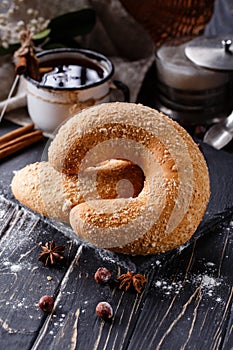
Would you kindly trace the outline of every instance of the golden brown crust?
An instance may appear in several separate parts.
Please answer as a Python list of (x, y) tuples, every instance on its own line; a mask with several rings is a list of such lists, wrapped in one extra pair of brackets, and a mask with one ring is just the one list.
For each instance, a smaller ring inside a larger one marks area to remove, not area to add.
[[(38, 213), (47, 217), (69, 223), (69, 213), (72, 207), (85, 201), (80, 193), (78, 175), (69, 175), (63, 174), (57, 171), (47, 162), (38, 162), (28, 165), (17, 172), (12, 181), (12, 191), (14, 195), (21, 203)], [(144, 176), (142, 170), (130, 161), (122, 160), (111, 160), (87, 169), (85, 173), (87, 181), (93, 174), (96, 178), (96, 184), (98, 195), (102, 198), (109, 198), (113, 199), (119, 197), (132, 195), (134, 197), (139, 194), (143, 186)], [(132, 185), (132, 188), (125, 186), (118, 191), (117, 184), (122, 180), (128, 179)], [(91, 195), (91, 188), (88, 194)], [(128, 189), (133, 191), (127, 192)]]
[(34, 211), (42, 215), (65, 222), (69, 222), (69, 213), (72, 206), (82, 202), (77, 186), (77, 178), (74, 176), (66, 176), (58, 172), (47, 162), (36, 162), (38, 163), (31, 164), (18, 171), (14, 177), (11, 185), (13, 194), (20, 202)]
[[(144, 188), (136, 199), (129, 201), (96, 201), (86, 197), (84, 203), (72, 209), (70, 215), (70, 221), (73, 228), (79, 235), (95, 244), (118, 252), (130, 254), (149, 254), (163, 252), (174, 248), (184, 243), (193, 235), (203, 216), (209, 197), (209, 181), (208, 170), (203, 156), (189, 134), (180, 126), (169, 118), (151, 108), (140, 105), (124, 103), (108, 103), (85, 110), (67, 122), (61, 129), (49, 149), (49, 160), (57, 170), (66, 173), (73, 174), (79, 172), (84, 160), (91, 163), (93, 157), (101, 161), (111, 153), (135, 161), (143, 169), (145, 177)], [(116, 142), (121, 139), (125, 142), (131, 140), (125, 147)], [(151, 205), (147, 206), (148, 197), (151, 201)], [(123, 153), (115, 151), (118, 146)], [(134, 154), (141, 152), (141, 157)]]
[(120, 198), (137, 197), (141, 191), (143, 187), (144, 183), (144, 176), (143, 172), (140, 167), (128, 160), (118, 159), (111, 159), (96, 165), (96, 166), (87, 168), (85, 172), (87, 176), (90, 174), (96, 173), (96, 185), (97, 191), (99, 195), (102, 199), (111, 199)]
[(159, 237), (155, 237), (153, 229), (148, 232), (143, 238), (125, 246), (113, 250), (117, 252), (128, 254), (140, 254), (144, 255), (165, 252), (178, 247), (188, 241), (196, 230), (205, 212), (210, 193), (210, 189), (208, 169), (205, 161), (198, 147), (182, 127), (178, 124), (173, 124), (179, 133), (185, 138), (192, 161), (194, 174), (193, 175), (194, 179), (193, 184), (192, 195), (188, 209), (183, 218), (183, 219), (175, 230), (168, 235), (164, 234), (165, 230), (165, 226), (162, 221), (155, 229), (160, 232)]
[[(62, 126), (49, 148), (49, 164), (39, 166), (52, 169), (53, 179), (48, 179), (48, 170), (41, 171), (48, 180), (42, 189), (46, 188), (46, 196), (41, 195), (36, 206), (34, 200), (24, 200), (33, 193), (38, 194), (40, 183), (37, 173), (34, 181), (29, 174), (32, 170), (24, 170), (27, 177), (21, 193), (17, 192), (25, 173), (21, 173), (13, 180), (12, 188), (17, 198), (33, 209), (49, 216), (54, 215), (54, 208), (52, 214), (44, 204), (49, 203), (50, 189), (54, 180), (59, 188), (53, 200), (56, 206), (66, 210), (66, 222), (68, 213), (71, 226), (77, 234), (95, 245), (118, 252), (132, 255), (161, 253), (176, 248), (190, 239), (202, 219), (209, 199), (210, 191), (208, 171), (204, 157), (188, 133), (178, 124), (157, 111), (148, 107), (131, 103), (107, 103), (83, 110)], [(66, 199), (69, 206), (57, 205), (59, 196)], [(114, 167), (109, 162), (110, 158), (119, 159), (113, 161)], [(30, 190), (25, 188), (28, 182), (32, 184)], [(58, 211), (57, 216), (62, 215)]]

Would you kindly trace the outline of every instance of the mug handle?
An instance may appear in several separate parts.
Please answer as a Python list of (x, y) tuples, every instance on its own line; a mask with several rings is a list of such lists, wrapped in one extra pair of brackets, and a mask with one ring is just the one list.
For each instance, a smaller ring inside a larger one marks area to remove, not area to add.
[(116, 80), (113, 80), (112, 83), (113, 86), (110, 87), (113, 89), (117, 89), (121, 91), (122, 91), (124, 98), (124, 102), (129, 102), (130, 100), (130, 92), (128, 86), (120, 81)]

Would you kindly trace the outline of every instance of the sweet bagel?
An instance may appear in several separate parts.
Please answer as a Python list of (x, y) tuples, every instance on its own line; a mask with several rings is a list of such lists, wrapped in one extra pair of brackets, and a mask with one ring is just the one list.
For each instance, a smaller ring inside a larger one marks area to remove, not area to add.
[[(60, 173), (78, 176), (80, 193), (83, 199), (82, 203), (73, 207), (70, 212), (70, 223), (75, 232), (80, 236), (97, 246), (128, 254), (150, 254), (168, 251), (188, 241), (195, 231), (201, 220), (205, 211), (209, 198), (210, 191), (208, 170), (203, 156), (198, 147), (186, 131), (174, 121), (155, 110), (144, 106), (131, 103), (108, 103), (86, 109), (69, 119), (59, 130), (49, 149), (49, 162)], [(136, 198), (103, 199), (98, 195), (95, 175), (91, 180), (86, 178), (86, 169), (112, 158), (128, 159), (142, 169), (145, 177), (144, 186)]]
[[(80, 193), (78, 179), (78, 175), (69, 175), (63, 174), (57, 171), (47, 162), (36, 162), (36, 163), (28, 165), (17, 172), (13, 178), (11, 186), (13, 194), (20, 202), (34, 211), (50, 218), (69, 223), (69, 214), (72, 207), (83, 202), (83, 199)], [(138, 195), (143, 187), (144, 176), (140, 168), (136, 165), (129, 161), (123, 160), (115, 160), (113, 159), (86, 169), (86, 179), (95, 176), (97, 185), (97, 191), (100, 198), (109, 198), (113, 199), (119, 197), (134, 197)], [(128, 187), (128, 180), (132, 186)]]

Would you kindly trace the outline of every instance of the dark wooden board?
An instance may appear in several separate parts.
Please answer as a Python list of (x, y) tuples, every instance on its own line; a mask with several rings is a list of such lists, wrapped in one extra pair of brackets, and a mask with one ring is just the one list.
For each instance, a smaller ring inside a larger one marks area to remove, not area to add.
[[(77, 349), (81, 350), (156, 349), (233, 349), (232, 321), (233, 276), (231, 263), (233, 259), (233, 182), (232, 177), (233, 155), (228, 152), (214, 150), (203, 143), (202, 148), (208, 164), (211, 180), (211, 198), (207, 212), (193, 240), (188, 244), (166, 254), (144, 257), (133, 257), (121, 255), (99, 249), (77, 239), (70, 229), (38, 215), (23, 207), (13, 198), (10, 188), (10, 184), (13, 172), (29, 163), (40, 160), (45, 144), (43, 142), (0, 164), (0, 296), (0, 326), (1, 348), (14, 349)], [(107, 266), (115, 276), (128, 270), (145, 274), (149, 280), (142, 294), (122, 291), (112, 285), (100, 286), (93, 279), (94, 273), (99, 266)], [(64, 262), (53, 268), (44, 266), (38, 259), (39, 243), (53, 239), (59, 244), (66, 244), (66, 257)], [(105, 323), (95, 315), (96, 304), (103, 300), (109, 301), (115, 310), (113, 320)], [(56, 300), (56, 307), (53, 315), (44, 314), (37, 306), (38, 299), (45, 294), (53, 295)], [(52, 280), (48, 281), (46, 276), (51, 276)], [(12, 125), (5, 124), (6, 129)]]
[[(1, 197), (0, 206), (1, 245), (0, 252), (0, 287), (1, 293), (0, 310), (0, 321), (1, 327), (0, 331), (1, 345), (5, 344), (8, 349), (26, 349), (30, 347), (37, 335), (38, 331), (42, 326), (45, 320), (45, 316), (42, 312), (38, 312), (37, 303), (42, 295), (50, 294), (55, 296), (58, 292), (60, 284), (74, 256), (76, 249), (75, 244), (57, 230), (52, 227), (45, 224), (41, 219), (25, 210), (4, 200)], [(38, 262), (38, 255), (41, 250), (38, 244), (43, 243), (53, 239), (67, 245), (67, 255), (65, 263), (49, 270), (40, 262)], [(47, 276), (52, 276), (52, 281), (47, 281)]]
[[(6, 212), (0, 221), (5, 223), (5, 214), (8, 222), (1, 241), (1, 264), (0, 275), (1, 297), (0, 317), (1, 323), (1, 343), (7, 345), (9, 349), (30, 349), (34, 343), (34, 349), (58, 349), (62, 348), (81, 349), (168, 349), (175, 343), (177, 349), (185, 348), (200, 349), (220, 349), (225, 340), (232, 346), (231, 312), (233, 292), (233, 276), (230, 262), (233, 256), (233, 218), (218, 225), (207, 234), (185, 248), (165, 256), (153, 256), (141, 259), (122, 256), (83, 244), (78, 246), (75, 241), (68, 240), (66, 236), (34, 215), (9, 202), (1, 200), (1, 213)], [(105, 286), (97, 285), (93, 278), (96, 268), (103, 265), (110, 269), (115, 277), (120, 272), (129, 270), (140, 272), (147, 276), (148, 282), (143, 293), (124, 292), (110, 285)], [(38, 262), (39, 242), (44, 242), (53, 238), (59, 243), (65, 243), (67, 247), (66, 262), (55, 268), (49, 268)], [(95, 314), (96, 303), (103, 300), (109, 301), (114, 309), (114, 319), (109, 322), (101, 321)], [(53, 295), (56, 299), (55, 314), (47, 316), (36, 306), (40, 296), (45, 294)], [(51, 276), (53, 281), (47, 281), (47, 276)]]

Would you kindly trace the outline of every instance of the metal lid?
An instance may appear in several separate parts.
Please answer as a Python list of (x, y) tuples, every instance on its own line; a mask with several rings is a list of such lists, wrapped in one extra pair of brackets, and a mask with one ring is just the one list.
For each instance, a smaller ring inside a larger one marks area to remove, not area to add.
[(191, 41), (186, 45), (185, 50), (185, 54), (191, 61), (200, 66), (211, 69), (224, 70), (233, 70), (233, 35), (226, 35), (223, 37), (204, 37), (206, 36), (199, 37)]

